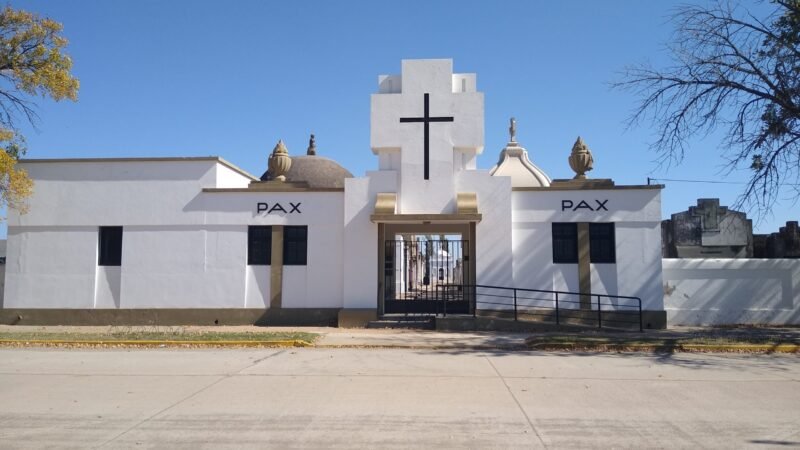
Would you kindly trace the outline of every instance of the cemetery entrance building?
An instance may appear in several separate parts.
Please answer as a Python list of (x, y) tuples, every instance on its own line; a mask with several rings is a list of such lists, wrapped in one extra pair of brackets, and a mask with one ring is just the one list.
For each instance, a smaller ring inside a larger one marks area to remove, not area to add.
[[(605, 165), (622, 164), (623, 149), (598, 149), (595, 157), (581, 138), (560, 148), (541, 148), (529, 154), (518, 139), (516, 120), (492, 122), (493, 154), (479, 162), (485, 146), (484, 93), (478, 89), (477, 74), (454, 72), (452, 59), (402, 60), (398, 73), (378, 76), (369, 99), (369, 147), (330, 149), (334, 144), (324, 136), (284, 135), (273, 129), (276, 145), (252, 150), (264, 154), (256, 176), (218, 157), (100, 158), (29, 159), (18, 162), (35, 184), (26, 213), (9, 208), (4, 298), (0, 299), (0, 322), (24, 324), (236, 324), (361, 326), (390, 314), (465, 314), (488, 317), (497, 308), (529, 309), (580, 308), (611, 315), (618, 305), (596, 306), (598, 294), (641, 298), (645, 324), (665, 326), (661, 264), (661, 185), (617, 185), (610, 179), (587, 177), (597, 161)], [(482, 296), (468, 287), (489, 286), (515, 290), (568, 291), (596, 302), (558, 303), (566, 297), (541, 295), (537, 303)], [(330, 157), (336, 151), (373, 156), (374, 168), (356, 176)], [(521, 130), (533, 142), (547, 142), (538, 135), (550, 131), (575, 135), (587, 124), (566, 124), (564, 130), (544, 130), (532, 117)], [(551, 179), (532, 159), (546, 152), (559, 154), (552, 169), (562, 179)], [(528, 101), (513, 106), (520, 115), (532, 108)], [(520, 86), (520, 98), (536, 87)]]

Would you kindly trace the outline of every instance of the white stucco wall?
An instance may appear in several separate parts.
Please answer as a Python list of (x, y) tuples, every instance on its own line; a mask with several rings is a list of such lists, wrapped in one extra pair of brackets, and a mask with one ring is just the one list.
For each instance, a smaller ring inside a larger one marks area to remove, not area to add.
[(234, 169), (225, 163), (219, 163), (215, 165), (216, 175), (216, 188), (246, 188), (253, 179), (250, 177), (245, 176), (240, 172)]
[(378, 236), (378, 225), (370, 221), (370, 216), (373, 212), (378, 192), (398, 192), (398, 175), (396, 171), (369, 171), (366, 177), (345, 179), (346, 200), (344, 206), (344, 242), (342, 266), (343, 272), (343, 303), (345, 308), (377, 308), (378, 296)]
[(245, 302), (245, 291), (247, 230), (245, 226), (154, 226), (150, 227), (124, 227), (123, 236), (121, 308), (231, 308), (242, 307)]
[(800, 259), (663, 259), (663, 284), (665, 309), (668, 315), (668, 325), (720, 325), (743, 324), (800, 325)]
[(119, 308), (121, 301), (121, 273), (122, 271), (120, 266), (98, 266), (96, 270), (94, 308)]
[[(29, 201), (30, 213), (22, 216), (12, 213), (9, 218), (8, 281), (3, 306), (9, 308), (213, 308), (269, 307), (270, 291), (270, 266), (247, 266), (247, 225), (308, 225), (308, 265), (284, 268), (284, 307), (338, 307), (342, 305), (342, 263), (344, 193), (340, 192), (204, 192), (202, 188), (239, 187), (247, 178), (212, 159), (173, 161), (103, 161), (37, 162), (24, 165), (35, 182), (35, 192)], [(98, 267), (97, 260), (99, 226), (123, 226), (122, 265), (118, 267)], [(299, 204), (300, 213), (258, 213), (258, 202), (281, 203), (289, 211), (289, 203)]]
[(37, 228), (9, 228), (10, 241), (14, 243), (8, 259), (11, 263), (4, 307), (17, 308), (215, 308), (243, 307), (245, 303), (246, 226), (225, 227), (181, 226), (123, 226), (122, 265), (117, 267), (97, 266), (98, 227), (85, 227), (44, 232)]
[(271, 265), (248, 265), (246, 271), (245, 304), (245, 308), (269, 308), (271, 295)]
[(166, 161), (102, 161), (95, 162), (25, 162), (21, 164), (35, 182), (34, 192), (29, 200), (30, 212), (21, 216), (14, 211), (9, 211), (9, 226), (52, 226), (189, 224), (203, 224), (204, 210), (190, 208), (204, 187), (216, 187), (216, 160)]
[[(514, 286), (521, 288), (579, 292), (578, 264), (553, 264), (552, 222), (615, 222), (616, 264), (590, 264), (593, 293), (640, 297), (645, 310), (663, 310), (663, 296), (661, 282), (660, 212), (660, 191), (655, 189), (607, 189), (603, 190), (576, 190), (514, 191), (512, 195), (512, 207), (514, 263)], [(605, 203), (606, 210), (591, 211), (584, 208), (574, 211), (570, 207), (562, 211), (562, 201), (568, 201), (577, 206), (582, 200), (595, 208), (598, 200)]]
[(4, 307), (9, 308), (93, 308), (95, 301), (95, 284), (97, 264), (97, 243), (98, 239), (96, 227), (22, 227), (9, 224)]
[(456, 179), (456, 192), (476, 192), (479, 211), (482, 215), (482, 219), (476, 226), (476, 284), (496, 286), (513, 286), (513, 261), (511, 223), (511, 182), (509, 177), (493, 177), (489, 175), (488, 170), (458, 171)]

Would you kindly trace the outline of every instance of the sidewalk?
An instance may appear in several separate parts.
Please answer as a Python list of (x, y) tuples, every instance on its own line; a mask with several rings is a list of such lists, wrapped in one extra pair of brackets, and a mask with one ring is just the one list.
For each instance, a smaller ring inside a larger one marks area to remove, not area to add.
[(345, 348), (350, 347), (373, 348), (442, 349), (493, 349), (522, 350), (526, 349), (526, 339), (530, 337), (531, 333), (493, 332), (446, 332), (415, 330), (381, 329), (335, 329), (336, 331), (326, 333), (316, 342), (315, 346), (325, 348)]
[(148, 344), (180, 344), (169, 340), (169, 336), (197, 335), (199, 340), (191, 341), (192, 346), (243, 346), (243, 340), (229, 341), (220, 339), (220, 335), (251, 335), (249, 345), (259, 345), (258, 335), (301, 333), (311, 333), (319, 336), (312, 342), (270, 341), (264, 340), (263, 346), (309, 345), (320, 348), (394, 348), (417, 349), (445, 349), (560, 350), (615, 351), (717, 351), (800, 352), (800, 327), (722, 327), (716, 328), (678, 327), (665, 330), (650, 330), (643, 332), (617, 332), (604, 330), (529, 332), (451, 332), (393, 329), (353, 329), (310, 327), (203, 326), (154, 327), (150, 326), (125, 327), (53, 326), (12, 326), (2, 325), (0, 333), (7, 342), (16, 340), (18, 344), (33, 342), (46, 346), (49, 337), (68, 347), (70, 340), (84, 343), (87, 338), (98, 340), (98, 336), (132, 336), (127, 342), (134, 343), (137, 335), (143, 333), (160, 333), (162, 341), (150, 340)]

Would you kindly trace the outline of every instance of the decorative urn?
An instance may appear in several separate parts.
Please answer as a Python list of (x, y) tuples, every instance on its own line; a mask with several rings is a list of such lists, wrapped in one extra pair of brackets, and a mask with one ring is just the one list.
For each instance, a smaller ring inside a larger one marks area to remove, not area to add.
[(286, 181), (286, 175), (290, 170), (292, 163), (291, 157), (289, 155), (287, 149), (282, 140), (279, 140), (274, 148), (270, 157), (268, 165), (269, 171), (272, 175), (272, 180)]
[(579, 136), (573, 146), (570, 156), (568, 159), (569, 165), (576, 174), (575, 179), (587, 179), (585, 173), (593, 169), (593, 157), (588, 147)]

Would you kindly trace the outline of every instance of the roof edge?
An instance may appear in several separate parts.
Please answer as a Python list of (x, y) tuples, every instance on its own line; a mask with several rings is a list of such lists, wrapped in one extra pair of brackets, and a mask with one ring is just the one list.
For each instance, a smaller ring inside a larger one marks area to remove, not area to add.
[(212, 193), (263, 193), (267, 192), (274, 193), (311, 192), (344, 192), (344, 188), (322, 187), (312, 188), (314, 187), (293, 187), (289, 186), (284, 188), (277, 186), (278, 187), (264, 188), (203, 188), (201, 192)]
[(212, 161), (221, 164), (254, 181), (259, 180), (255, 176), (224, 159), (218, 156), (196, 156), (194, 157), (139, 157), (95, 158), (53, 158), (31, 159), (21, 159), (17, 162), (26, 164), (35, 163), (92, 163), (115, 162), (183, 162)]
[(555, 186), (551, 185), (547, 187), (512, 187), (512, 191), (564, 191), (587, 190), (661, 190), (665, 188), (665, 185), (659, 184), (654, 184), (652, 185), (619, 185), (605, 186), (569, 185)]

